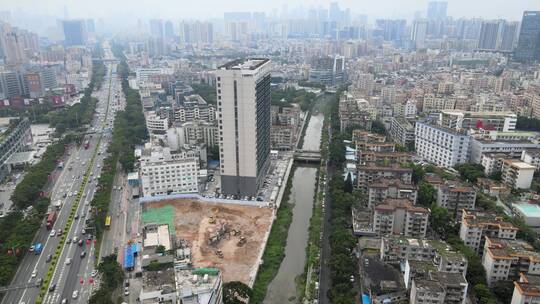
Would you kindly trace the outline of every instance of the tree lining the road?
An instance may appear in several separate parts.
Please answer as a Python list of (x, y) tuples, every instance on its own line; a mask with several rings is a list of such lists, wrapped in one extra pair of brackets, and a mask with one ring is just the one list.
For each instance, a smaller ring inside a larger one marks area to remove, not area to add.
[(124, 55), (120, 46), (115, 45), (112, 49), (116, 57), (122, 59), (117, 68), (117, 73), (121, 80), (121, 84), (126, 102), (125, 110), (116, 112), (112, 140), (108, 148), (109, 156), (105, 159), (94, 197), (91, 204), (94, 208), (93, 219), (96, 235), (100, 247), (103, 233), (105, 229), (105, 219), (108, 214), (112, 188), (117, 167), (117, 163), (120, 163), (123, 169), (128, 172), (132, 171), (136, 160), (134, 154), (135, 146), (144, 143), (148, 136), (147, 130), (140, 97), (138, 91), (129, 87), (128, 78), (130, 71)]
[(114, 292), (120, 287), (121, 287), (124, 280), (125, 275), (121, 266), (117, 261), (117, 255), (113, 254), (103, 258), (102, 262), (98, 265), (98, 270), (101, 275), (101, 282), (99, 286), (99, 289), (95, 290), (89, 300), (88, 304), (108, 304), (121, 303), (117, 301), (113, 301), (112, 297)]
[(71, 141), (71, 137), (65, 137), (65, 138), (49, 146), (43, 156), (41, 161), (29, 169), (22, 181), (18, 183), (11, 197), (14, 206), (14, 210), (10, 212), (4, 217), (0, 218), (0, 285), (4, 286), (9, 284), (16, 271), (16, 270), (26, 251), (30, 246), (35, 234), (41, 226), (50, 202), (49, 198), (41, 196), (41, 193), (47, 182), (49, 174), (56, 169), (59, 160), (65, 152), (66, 144)]

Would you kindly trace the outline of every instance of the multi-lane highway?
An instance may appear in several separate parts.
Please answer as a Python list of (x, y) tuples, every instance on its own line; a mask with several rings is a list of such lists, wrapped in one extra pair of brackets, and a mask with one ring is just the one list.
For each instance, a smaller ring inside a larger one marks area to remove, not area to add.
[[(43, 249), (41, 254), (27, 253), (12, 281), (11, 286), (29, 284), (29, 288), (13, 290), (6, 293), (2, 303), (34, 303), (39, 295), (39, 287), (30, 287), (40, 279), (44, 277), (50, 266), (50, 256), (54, 256), (57, 247), (60, 241), (58, 234), (58, 229), (65, 229), (64, 233), (68, 234), (50, 283), (50, 290), (44, 298), (44, 303), (61, 303), (64, 298), (71, 303), (86, 303), (91, 294), (94, 285), (90, 282), (94, 268), (94, 243), (90, 232), (82, 233), (90, 216), (90, 203), (96, 190), (97, 182), (106, 153), (107, 146), (111, 138), (110, 128), (113, 124), (115, 113), (118, 107), (118, 102), (115, 96), (120, 90), (120, 85), (116, 77), (116, 64), (108, 62), (106, 75), (101, 89), (93, 95), (99, 99), (96, 110), (96, 114), (89, 131), (96, 133), (87, 135), (84, 140), (89, 142), (88, 148), (83, 145), (77, 149), (73, 149), (51, 193), (51, 202), (62, 201), (62, 206), (58, 211), (57, 218), (52, 230), (48, 230), (44, 226), (39, 230), (34, 239), (34, 243), (43, 243)], [(78, 203), (76, 215), (71, 227), (67, 227), (68, 221), (72, 207)], [(109, 47), (105, 43), (104, 48), (106, 60), (114, 58)], [(82, 188), (84, 175), (89, 169), (90, 173), (88, 183)], [(77, 202), (77, 192), (82, 190), (81, 200)], [(81, 246), (72, 240), (83, 239)], [(78, 293), (74, 299), (74, 290)], [(51, 234), (53, 229), (57, 235)], [(84, 251), (84, 257), (80, 256)]]

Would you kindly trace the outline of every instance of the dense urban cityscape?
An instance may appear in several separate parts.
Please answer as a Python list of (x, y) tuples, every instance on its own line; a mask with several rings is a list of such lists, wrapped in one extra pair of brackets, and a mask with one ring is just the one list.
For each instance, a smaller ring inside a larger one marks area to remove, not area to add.
[[(347, 8), (342, 2), (303, 3), (266, 11), (244, 5), (243, 11), (215, 1), (212, 15), (168, 18), (177, 8), (151, 4), (164, 12), (159, 16), (134, 14), (135, 1), (118, 20), (84, 13), (84, 6), (59, 0), (30, 9), (27, 1), (0, 8), (0, 300), (2, 304), (131, 303), (205, 304), (278, 303), (540, 304), (540, 2), (521, 0), (509, 3), (472, 2), (469, 13), (458, 1), (385, 1)], [(387, 10), (386, 17), (361, 14), (364, 5)], [(471, 17), (478, 3), (485, 8), (485, 15)]]

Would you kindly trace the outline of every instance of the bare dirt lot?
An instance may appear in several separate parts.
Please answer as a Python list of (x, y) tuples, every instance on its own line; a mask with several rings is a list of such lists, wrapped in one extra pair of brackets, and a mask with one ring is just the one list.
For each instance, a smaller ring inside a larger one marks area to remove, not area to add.
[(263, 250), (262, 245), (265, 235), (270, 228), (272, 213), (272, 209), (230, 204), (218, 204), (203, 202), (191, 199), (180, 199), (176, 200), (164, 201), (149, 204), (147, 208), (156, 208), (171, 204), (175, 209), (174, 221), (177, 238), (182, 238), (192, 245), (192, 262), (197, 267), (216, 267), (222, 270), (224, 281), (241, 281), (248, 284), (250, 280), (250, 275), (255, 268), (259, 254)]

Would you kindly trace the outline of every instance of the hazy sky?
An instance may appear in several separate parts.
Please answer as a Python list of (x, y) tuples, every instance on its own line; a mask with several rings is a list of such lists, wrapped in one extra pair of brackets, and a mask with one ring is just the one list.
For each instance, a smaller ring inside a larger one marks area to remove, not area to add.
[[(54, 15), (62, 18), (65, 6), (71, 18), (90, 17), (106, 17), (117, 16), (121, 18), (129, 17), (138, 18), (200, 19), (221, 18), (224, 11), (265, 11), (269, 13), (275, 8), (279, 13), (285, 3), (289, 10), (302, 6), (306, 9), (313, 7), (327, 7), (331, 1), (311, 0), (200, 0), (193, 1), (181, 0), (1, 0), (0, 10), (10, 9), (14, 12), (21, 11), (31, 13)], [(519, 20), (524, 10), (540, 10), (540, 0), (448, 0), (448, 15), (455, 17), (468, 17), (501, 18), (513, 20)], [(353, 15), (364, 14), (374, 17), (394, 17), (411, 18), (416, 10), (425, 13), (428, 0), (342, 0), (338, 2), (341, 8), (351, 8)]]

